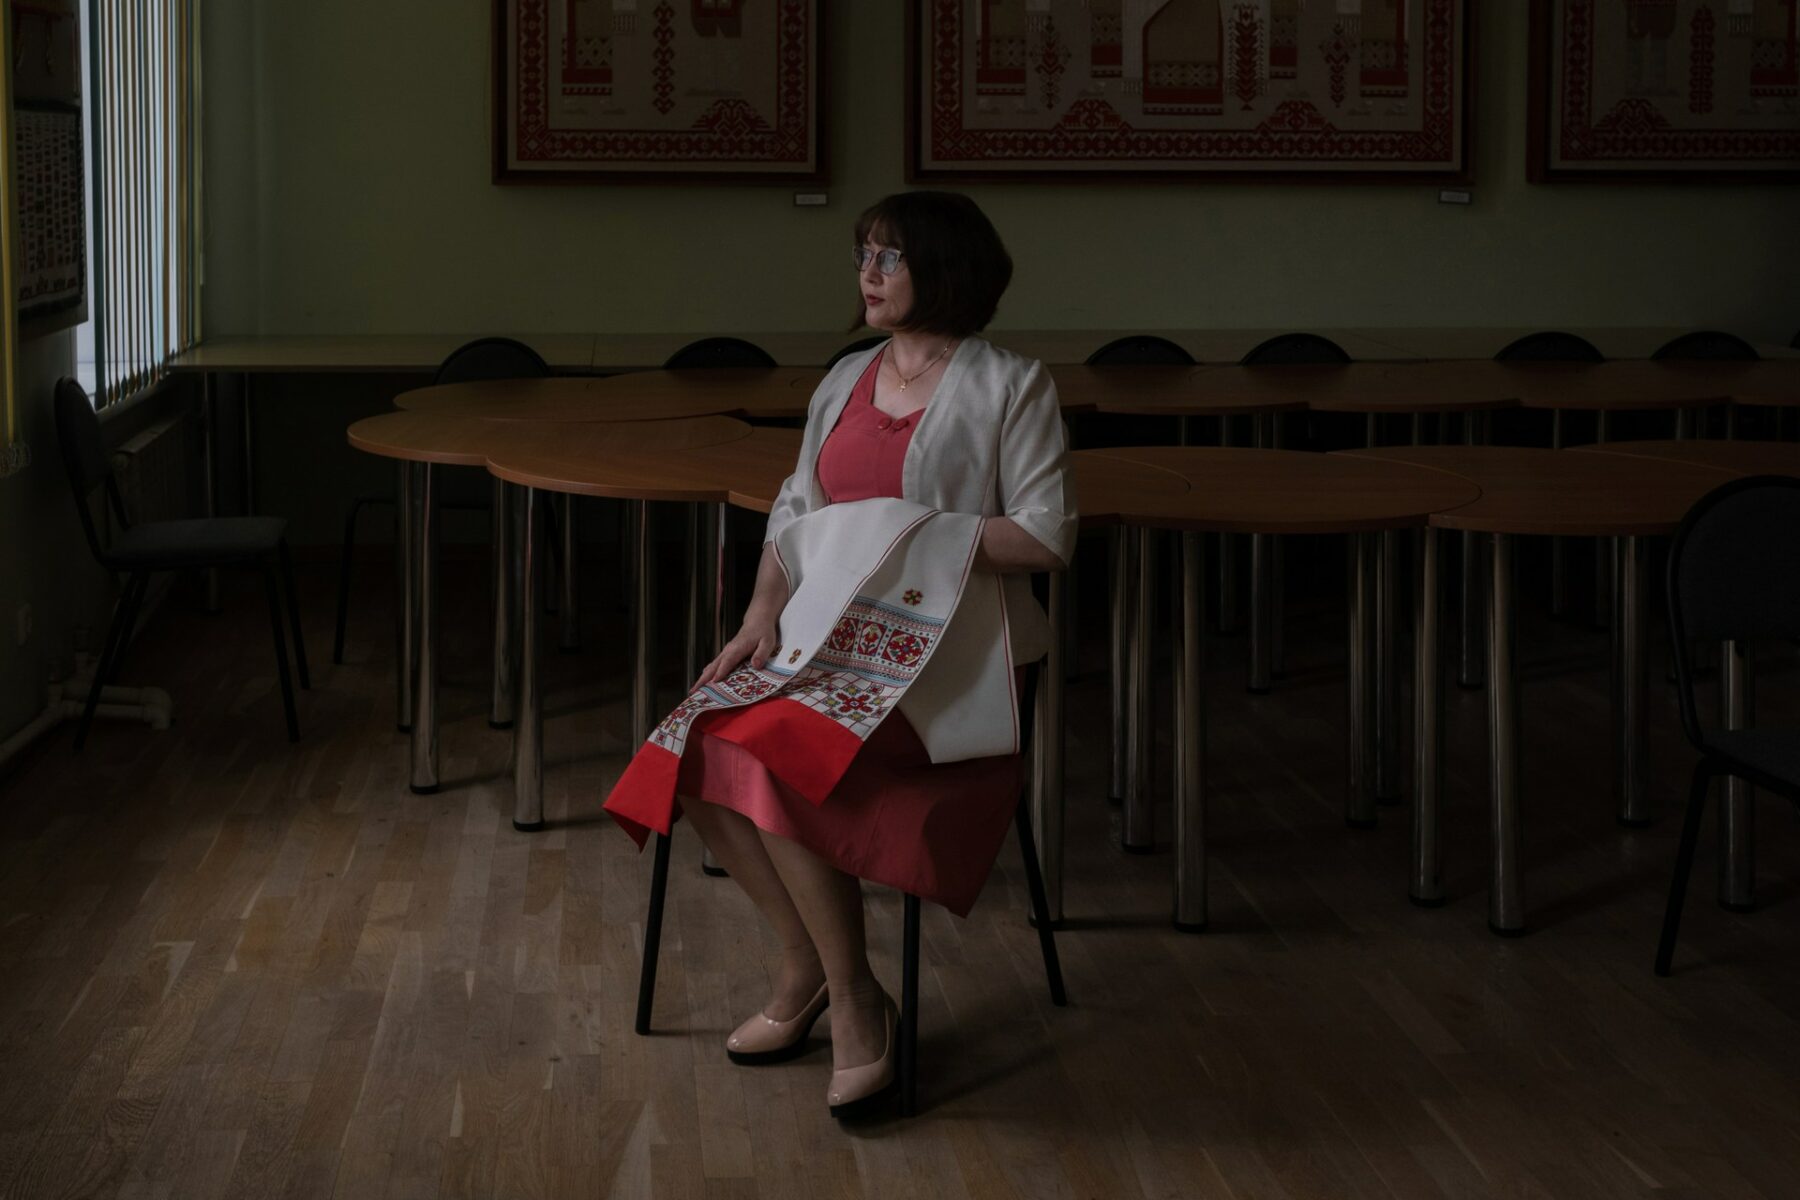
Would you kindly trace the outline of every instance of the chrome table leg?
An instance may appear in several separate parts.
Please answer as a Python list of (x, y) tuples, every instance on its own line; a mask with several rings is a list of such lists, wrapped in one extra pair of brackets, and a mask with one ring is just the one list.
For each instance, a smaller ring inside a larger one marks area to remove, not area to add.
[(1377, 549), (1376, 534), (1352, 534), (1350, 544), (1349, 617), (1348, 622), (1346, 822), (1354, 828), (1370, 828), (1376, 823), (1372, 753), (1373, 661), (1374, 604)]
[(411, 740), (411, 791), (426, 795), (439, 789), (437, 680), (439, 563), (435, 497), (435, 469), (432, 463), (423, 463), (419, 496), (418, 571), (418, 649)]
[(1440, 809), (1443, 786), (1443, 732), (1439, 638), (1439, 555), (1442, 538), (1438, 530), (1428, 527), (1421, 531), (1415, 569), (1417, 608), (1414, 621), (1415, 663), (1414, 724), (1413, 871), (1408, 895), (1415, 904), (1432, 907), (1443, 903)]
[(402, 733), (412, 730), (417, 643), (418, 591), (416, 478), (419, 470), (419, 464), (403, 461), (398, 464), (396, 574), (396, 726)]
[(542, 785), (542, 722), (541, 687), (538, 670), (541, 620), (539, 534), (543, 498), (535, 488), (523, 488), (518, 502), (523, 507), (523, 529), (519, 540), (520, 574), (520, 666), (518, 680), (519, 699), (515, 725), (514, 771), (515, 800), (513, 828), (526, 833), (544, 828)]
[(1375, 702), (1373, 725), (1375, 744), (1374, 773), (1374, 794), (1380, 804), (1398, 803), (1401, 791), (1399, 755), (1400, 691), (1398, 676), (1399, 615), (1402, 608), (1399, 580), (1401, 531), (1387, 530), (1377, 535), (1379, 548), (1379, 573), (1376, 580), (1374, 684)]
[(1208, 918), (1205, 831), (1206, 781), (1206, 732), (1204, 676), (1204, 534), (1184, 531), (1180, 536), (1181, 610), (1179, 624), (1176, 694), (1174, 829), (1175, 880), (1173, 925), (1179, 930), (1193, 933), (1205, 928)]
[(1523, 871), (1522, 866), (1521, 759), (1515, 643), (1516, 632), (1513, 534), (1494, 534), (1490, 535), (1491, 553), (1490, 605), (1487, 619), (1490, 764), (1491, 866), (1488, 924), (1492, 931), (1503, 936), (1524, 932)]
[(1615, 776), (1619, 823), (1633, 827), (1648, 826), (1652, 820), (1647, 752), (1648, 714), (1648, 638), (1646, 624), (1647, 556), (1643, 537), (1630, 536), (1617, 539), (1616, 557), (1619, 564), (1619, 631), (1614, 643), (1619, 647), (1617, 700), (1614, 710), (1617, 754)]
[[(1754, 810), (1755, 790), (1746, 780), (1733, 776), (1725, 779), (1725, 799), (1719, 810), (1719, 839), (1722, 850), (1719, 861), (1718, 900), (1723, 907), (1735, 911), (1749, 911), (1755, 906)], [(1729, 641), (1720, 646), (1722, 721), (1728, 731), (1754, 726), (1754, 692), (1752, 666), (1746, 643)]]
[(514, 528), (513, 513), (514, 487), (494, 476), (491, 489), (492, 615), (493, 654), (489, 725), (496, 729), (510, 728), (513, 722), (516, 691), (514, 633), (516, 618), (516, 547), (513, 542)]
[(1129, 597), (1133, 609), (1129, 637), (1127, 700), (1127, 773), (1121, 841), (1124, 850), (1149, 854), (1154, 848), (1154, 796), (1152, 785), (1154, 719), (1151, 714), (1154, 666), (1149, 642), (1153, 633), (1156, 549), (1161, 530), (1135, 528), (1129, 531), (1136, 554), (1137, 577), (1135, 590)]
[(1046, 911), (1052, 927), (1060, 926), (1063, 918), (1063, 896), (1065, 828), (1064, 668), (1062, 631), (1069, 618), (1067, 599), (1070, 585), (1064, 572), (1055, 572), (1049, 578), (1048, 614), (1052, 630), (1049, 654), (1040, 671), (1034, 714), (1032, 816), (1046, 901)]
[(559, 602), (559, 649), (565, 653), (580, 649), (579, 577), (580, 573), (578, 522), (579, 497), (569, 493), (565, 498), (562, 523), (560, 528), (562, 547), (561, 595)]

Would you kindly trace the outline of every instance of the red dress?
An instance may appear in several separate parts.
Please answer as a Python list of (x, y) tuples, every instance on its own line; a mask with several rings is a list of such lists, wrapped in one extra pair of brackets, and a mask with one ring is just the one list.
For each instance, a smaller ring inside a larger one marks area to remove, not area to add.
[[(935, 765), (904, 715), (895, 711), (874, 731), (834, 790), (817, 806), (774, 777), (747, 748), (705, 732), (713, 713), (698, 718), (680, 765), (676, 795), (701, 799), (737, 811), (764, 830), (799, 843), (841, 870), (930, 900), (963, 917), (975, 902), (1004, 840), (1024, 778), (1016, 754)], [(901, 496), (902, 463), (912, 434), (928, 410), (892, 419), (872, 405), (879, 355), (860, 379), (818, 458), (818, 477), (829, 503)]]

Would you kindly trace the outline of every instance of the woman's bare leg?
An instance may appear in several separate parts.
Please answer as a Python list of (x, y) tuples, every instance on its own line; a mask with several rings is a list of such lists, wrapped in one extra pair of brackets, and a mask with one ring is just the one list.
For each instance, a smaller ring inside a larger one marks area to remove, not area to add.
[(683, 813), (712, 853), (776, 932), (784, 949), (782, 966), (775, 982), (772, 998), (762, 1011), (775, 1020), (791, 1020), (813, 998), (826, 976), (806, 925), (764, 848), (759, 829), (748, 819), (735, 811), (685, 796), (681, 800)]
[(830, 989), (834, 1067), (840, 1070), (869, 1063), (881, 1058), (885, 1047), (885, 994), (868, 965), (860, 882), (792, 841), (758, 830), (764, 849), (817, 950)]

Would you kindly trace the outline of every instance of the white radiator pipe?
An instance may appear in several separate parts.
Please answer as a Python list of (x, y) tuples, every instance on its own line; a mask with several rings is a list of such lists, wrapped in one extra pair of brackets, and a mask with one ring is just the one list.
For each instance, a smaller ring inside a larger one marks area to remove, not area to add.
[[(77, 655), (75, 672), (69, 679), (51, 684), (47, 708), (24, 727), (0, 743), (0, 768), (7, 763), (40, 735), (53, 728), (65, 719), (78, 719), (83, 711), (92, 680), (93, 665), (86, 654)], [(162, 689), (151, 687), (128, 688), (108, 685), (102, 688), (95, 712), (96, 717), (147, 722), (154, 731), (168, 730), (171, 711), (170, 697)]]

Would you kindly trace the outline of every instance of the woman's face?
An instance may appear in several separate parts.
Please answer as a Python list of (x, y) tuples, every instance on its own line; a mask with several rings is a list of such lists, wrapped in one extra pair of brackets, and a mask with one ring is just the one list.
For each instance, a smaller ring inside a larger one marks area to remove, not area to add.
[(871, 255), (859, 274), (860, 289), (865, 308), (865, 321), (871, 328), (892, 333), (903, 326), (913, 306), (913, 289), (907, 262), (902, 258), (893, 274), (883, 274), (878, 263), (881, 250), (897, 248), (882, 240), (882, 230), (871, 231), (863, 246)]

